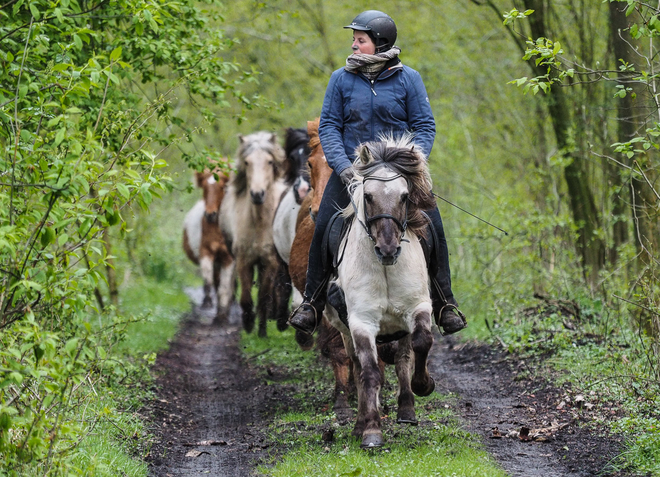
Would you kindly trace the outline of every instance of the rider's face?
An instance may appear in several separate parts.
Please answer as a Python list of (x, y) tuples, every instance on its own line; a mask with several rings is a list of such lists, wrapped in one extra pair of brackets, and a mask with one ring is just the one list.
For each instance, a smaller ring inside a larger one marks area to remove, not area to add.
[(375, 54), (376, 47), (372, 40), (366, 32), (354, 30), (353, 33), (353, 42), (352, 47), (353, 53), (370, 54)]

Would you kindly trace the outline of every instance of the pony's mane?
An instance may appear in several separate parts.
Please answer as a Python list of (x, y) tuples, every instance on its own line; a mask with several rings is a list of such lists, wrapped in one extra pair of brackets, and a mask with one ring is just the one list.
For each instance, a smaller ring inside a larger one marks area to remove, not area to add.
[[(286, 160), (284, 169), (284, 179), (288, 184), (292, 184), (297, 177), (301, 168), (305, 166), (305, 161), (309, 154), (309, 149), (308, 145), (309, 137), (307, 131), (302, 128), (287, 128), (286, 131), (284, 149)], [(302, 147), (304, 157), (299, 157), (298, 152)]]
[(238, 195), (244, 194), (247, 190), (248, 186), (246, 169), (244, 159), (257, 150), (263, 150), (270, 154), (273, 158), (273, 167), (275, 177), (281, 177), (285, 161), (285, 155), (284, 151), (277, 141), (277, 136), (273, 133), (264, 131), (260, 131), (246, 136), (240, 136), (240, 144), (237, 153), (237, 159), (235, 162), (235, 174), (233, 180), (233, 184)]
[[(434, 208), (436, 204), (432, 191), (432, 183), (425, 155), (414, 142), (411, 134), (406, 134), (399, 138), (394, 138), (390, 136), (381, 136), (378, 141), (367, 142), (358, 147), (356, 151), (358, 158), (355, 162), (355, 168), (358, 175), (357, 181), (360, 185), (363, 178), (367, 178), (374, 175), (380, 169), (387, 168), (404, 177), (408, 183), (409, 193), (408, 229), (417, 235), (425, 235), (428, 220), (423, 211)], [(362, 187), (356, 187), (355, 192), (359, 194), (363, 194)]]

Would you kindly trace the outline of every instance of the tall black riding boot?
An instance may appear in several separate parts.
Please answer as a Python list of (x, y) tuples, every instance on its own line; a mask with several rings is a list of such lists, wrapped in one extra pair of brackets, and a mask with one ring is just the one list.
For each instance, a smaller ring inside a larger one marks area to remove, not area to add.
[(431, 222), (429, 229), (433, 243), (433, 251), (430, 262), (429, 271), (431, 282), (431, 294), (433, 309), (433, 313), (437, 326), (442, 329), (445, 335), (455, 333), (466, 327), (467, 323), (463, 314), (458, 308), (458, 304), (454, 298), (451, 286), (451, 276), (449, 266), (449, 255), (443, 225), (439, 212), (436, 208), (426, 212)]

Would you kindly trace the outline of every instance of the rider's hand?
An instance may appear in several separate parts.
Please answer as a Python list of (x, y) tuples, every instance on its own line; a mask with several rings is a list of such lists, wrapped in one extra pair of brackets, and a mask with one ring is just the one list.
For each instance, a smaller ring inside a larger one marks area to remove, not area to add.
[(353, 166), (349, 166), (349, 167), (343, 170), (340, 174), (340, 178), (342, 181), (344, 185), (348, 186), (353, 179), (355, 175), (355, 172)]

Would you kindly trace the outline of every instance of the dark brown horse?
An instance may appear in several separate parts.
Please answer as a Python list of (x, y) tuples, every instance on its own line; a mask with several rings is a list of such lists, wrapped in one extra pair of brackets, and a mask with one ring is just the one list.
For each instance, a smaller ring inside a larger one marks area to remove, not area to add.
[(218, 213), (225, 194), (225, 186), (228, 179), (220, 169), (216, 167), (213, 171), (195, 172), (195, 184), (203, 190), (203, 199), (197, 202), (193, 208), (188, 212), (184, 221), (183, 246), (185, 253), (192, 262), (200, 266), (201, 273), (204, 280), (204, 296), (202, 308), (208, 308), (212, 306), (213, 298), (217, 293), (220, 282), (220, 270), (224, 267), (230, 267), (233, 260), (228, 250), (223, 236), (218, 225)]

